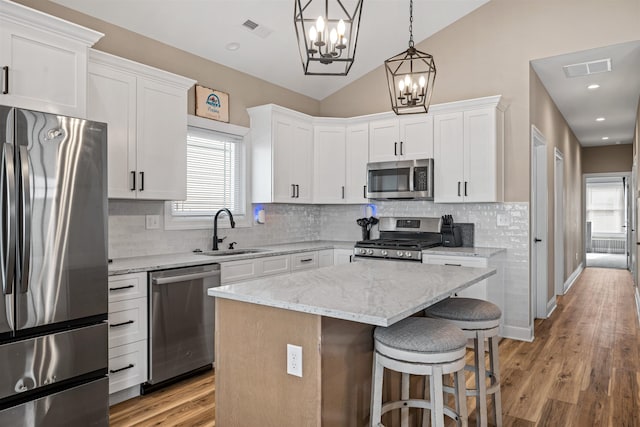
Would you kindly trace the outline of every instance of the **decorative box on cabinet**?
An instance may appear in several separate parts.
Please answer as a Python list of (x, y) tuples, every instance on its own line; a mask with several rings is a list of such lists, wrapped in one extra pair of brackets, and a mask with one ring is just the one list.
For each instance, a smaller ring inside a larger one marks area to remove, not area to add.
[(252, 163), (252, 197), (254, 203), (312, 203), (313, 154), (313, 131), (310, 117), (306, 115), (271, 104), (247, 109), (251, 119)]
[(434, 154), (433, 147), (433, 116), (422, 114), (418, 115), (378, 120), (374, 120), (369, 123), (369, 162), (376, 162), (406, 160), (433, 158)]
[(433, 110), (434, 118), (434, 202), (439, 203), (472, 202), (500, 202), (504, 200), (503, 154), (504, 146), (504, 107), (500, 102), (500, 96), (483, 98), (439, 105)]
[(135, 273), (109, 277), (109, 312), (108, 316), (109, 330), (109, 387), (110, 399), (112, 404), (139, 394), (139, 385), (147, 381), (147, 324), (148, 320), (147, 285), (147, 273)]
[(8, 105), (76, 117), (86, 117), (87, 49), (99, 40), (103, 34), (6, 0), (0, 0), (0, 87), (0, 104)]
[(109, 131), (108, 140), (108, 194), (110, 198), (165, 200), (182, 200), (186, 198), (186, 145), (187, 123), (187, 90), (194, 84), (193, 80), (95, 50), (89, 50), (88, 100), (88, 116), (92, 119), (107, 122)]

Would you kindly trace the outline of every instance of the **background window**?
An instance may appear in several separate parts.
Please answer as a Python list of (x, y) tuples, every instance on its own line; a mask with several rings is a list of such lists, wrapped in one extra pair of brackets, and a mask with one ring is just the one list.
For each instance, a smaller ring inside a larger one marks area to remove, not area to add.
[(218, 209), (227, 208), (235, 215), (241, 216), (245, 214), (246, 207), (245, 198), (245, 147), (241, 137), (216, 131), (190, 126), (188, 130), (187, 141), (187, 200), (171, 202), (171, 213), (175, 216), (189, 216), (196, 217), (213, 216)]

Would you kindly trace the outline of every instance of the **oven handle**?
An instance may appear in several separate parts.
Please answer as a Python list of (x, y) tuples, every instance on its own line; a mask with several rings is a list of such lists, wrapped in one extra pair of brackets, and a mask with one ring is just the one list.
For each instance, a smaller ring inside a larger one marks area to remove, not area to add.
[(219, 270), (210, 271), (197, 273), (179, 275), (167, 277), (155, 277), (151, 280), (153, 285), (160, 285), (193, 280), (217, 276), (221, 274)]

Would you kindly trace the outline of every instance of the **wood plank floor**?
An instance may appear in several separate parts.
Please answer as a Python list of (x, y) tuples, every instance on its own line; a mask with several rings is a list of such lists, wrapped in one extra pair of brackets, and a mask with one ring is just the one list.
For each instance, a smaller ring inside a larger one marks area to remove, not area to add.
[[(562, 427), (606, 426), (615, 427), (640, 427), (640, 337), (631, 277), (626, 270), (587, 268), (567, 294), (558, 298), (557, 308), (548, 320), (536, 320), (534, 342), (528, 343), (505, 339), (500, 342), (503, 419), (505, 427), (545, 426)], [(214, 374), (210, 372), (159, 391), (111, 407), (110, 426), (215, 426)], [(469, 425), (475, 425), (473, 413)]]

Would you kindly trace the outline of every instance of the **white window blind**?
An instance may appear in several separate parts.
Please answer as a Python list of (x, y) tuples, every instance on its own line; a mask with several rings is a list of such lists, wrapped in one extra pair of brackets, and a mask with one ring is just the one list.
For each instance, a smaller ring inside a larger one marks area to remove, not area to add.
[(586, 191), (587, 205), (587, 221), (592, 222), (592, 233), (625, 234), (623, 227), (625, 223), (625, 210), (624, 189), (622, 181), (614, 183), (588, 183)]
[(228, 208), (234, 215), (245, 215), (245, 195), (244, 170), (245, 166), (244, 145), (240, 137), (215, 131), (189, 126), (187, 138), (187, 200), (172, 202), (172, 214), (178, 216), (207, 216), (214, 215), (220, 208)]

